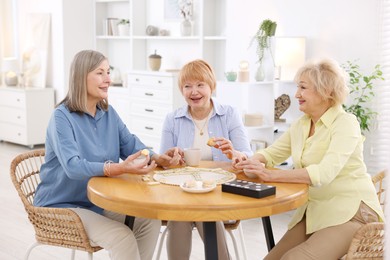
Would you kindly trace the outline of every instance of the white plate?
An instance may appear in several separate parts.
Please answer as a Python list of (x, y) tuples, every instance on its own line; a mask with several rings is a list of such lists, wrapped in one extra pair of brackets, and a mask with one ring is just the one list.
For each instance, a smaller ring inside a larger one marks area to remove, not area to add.
[(190, 188), (184, 187), (184, 183), (182, 183), (181, 185), (180, 183), (180, 188), (187, 192), (192, 193), (206, 193), (211, 191), (216, 188), (216, 184), (212, 185), (211, 187), (203, 188)]

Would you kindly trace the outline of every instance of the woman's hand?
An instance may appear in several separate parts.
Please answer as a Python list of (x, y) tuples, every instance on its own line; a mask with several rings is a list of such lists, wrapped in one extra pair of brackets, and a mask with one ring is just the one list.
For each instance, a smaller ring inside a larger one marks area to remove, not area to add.
[(184, 153), (181, 149), (177, 147), (173, 147), (173, 148), (168, 149), (164, 154), (160, 155), (155, 154), (152, 158), (152, 160), (156, 160), (157, 164), (163, 167), (169, 167), (181, 165), (184, 165), (184, 159), (183, 161)]
[(246, 154), (243, 153), (235, 150), (231, 141), (225, 138), (221, 137), (214, 137), (213, 140), (216, 144), (212, 147), (214, 147), (221, 150), (223, 154), (224, 154), (228, 157), (226, 158), (231, 159), (229, 160), (240, 162), (247, 159), (247, 158)]
[(265, 168), (265, 164), (256, 159), (251, 158), (237, 163), (233, 162), (233, 167), (236, 169), (245, 171), (245, 173), (257, 175), (260, 180), (265, 181), (271, 181), (271, 172), (267, 169)]
[(119, 163), (123, 168), (123, 172), (121, 173), (126, 173), (142, 174), (140, 175), (146, 174), (156, 168), (157, 164), (153, 161), (152, 161), (149, 166), (148, 164), (150, 160), (150, 156), (149, 155), (145, 156), (145, 160), (141, 161), (142, 162), (135, 161), (141, 154), (141, 150), (127, 157), (125, 161)]

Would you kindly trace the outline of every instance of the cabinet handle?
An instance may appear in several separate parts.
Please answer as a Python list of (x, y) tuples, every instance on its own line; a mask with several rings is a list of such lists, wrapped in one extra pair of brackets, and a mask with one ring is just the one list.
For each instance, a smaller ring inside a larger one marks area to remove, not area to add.
[(146, 112), (154, 112), (154, 110), (152, 109), (145, 109)]
[(154, 94), (152, 93), (145, 93), (146, 96), (154, 96)]
[(160, 80), (158, 80), (158, 83), (161, 84), (163, 82)]
[(17, 119), (21, 119), (21, 116), (17, 116)]
[(19, 136), (21, 136), (21, 133), (16, 134)]
[(148, 130), (153, 130), (155, 128), (151, 127), (145, 126), (145, 129)]
[(135, 81), (139, 82), (140, 81), (139, 78), (136, 78)]
[(20, 102), (20, 99), (18, 97), (16, 101), (19, 102)]

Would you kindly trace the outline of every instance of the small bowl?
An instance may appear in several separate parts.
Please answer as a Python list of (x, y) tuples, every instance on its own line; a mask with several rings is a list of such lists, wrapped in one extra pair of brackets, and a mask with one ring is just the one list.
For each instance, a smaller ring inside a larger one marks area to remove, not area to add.
[(253, 179), (258, 177), (256, 174), (248, 172), (244, 169), (245, 170), (243, 170), (246, 177)]

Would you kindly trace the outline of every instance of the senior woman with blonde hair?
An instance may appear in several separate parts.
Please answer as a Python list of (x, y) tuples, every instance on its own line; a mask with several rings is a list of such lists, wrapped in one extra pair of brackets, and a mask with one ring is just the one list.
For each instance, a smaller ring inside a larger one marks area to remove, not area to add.
[[(164, 123), (160, 150), (163, 151), (172, 147), (176, 147), (183, 148), (196, 147), (201, 149), (202, 160), (225, 161), (235, 160), (236, 161), (241, 161), (252, 155), (246, 132), (240, 115), (238, 111), (230, 106), (219, 104), (211, 97), (216, 88), (216, 80), (213, 70), (209, 64), (203, 60), (195, 60), (184, 65), (179, 74), (178, 84), (181, 92), (187, 104), (167, 115)], [(181, 260), (190, 259), (192, 236), (192, 228), (195, 225), (203, 239), (203, 223), (169, 221), (167, 226), (168, 230), (167, 246), (168, 258), (174, 260), (179, 259)], [(225, 239), (225, 230), (222, 222), (217, 222), (217, 239), (219, 259), (230, 259)], [(211, 147), (207, 145), (209, 138), (213, 138), (215, 146)]]
[[(342, 109), (342, 105), (348, 94), (346, 74), (335, 61), (326, 59), (318, 62), (309, 62), (299, 69), (296, 75), (295, 80), (298, 86), (295, 96), (298, 100), (300, 110), (305, 113), (302, 117), (295, 121), (285, 133), (269, 147), (258, 152), (248, 160), (234, 164), (235, 167), (257, 175), (260, 180), (266, 182), (281, 182), (304, 183), (309, 185), (309, 198), (306, 204), (297, 209), (288, 227), (288, 231), (264, 259), (288, 259), (295, 260), (314, 259), (318, 260), (338, 259), (346, 254), (354, 233), (363, 225), (370, 222), (383, 221), (384, 216), (376, 194), (375, 188), (367, 171), (363, 158), (363, 146), (364, 138), (361, 133), (359, 124), (355, 116), (347, 113)], [(265, 167), (274, 167), (291, 156), (295, 167), (290, 170), (270, 170)]]

